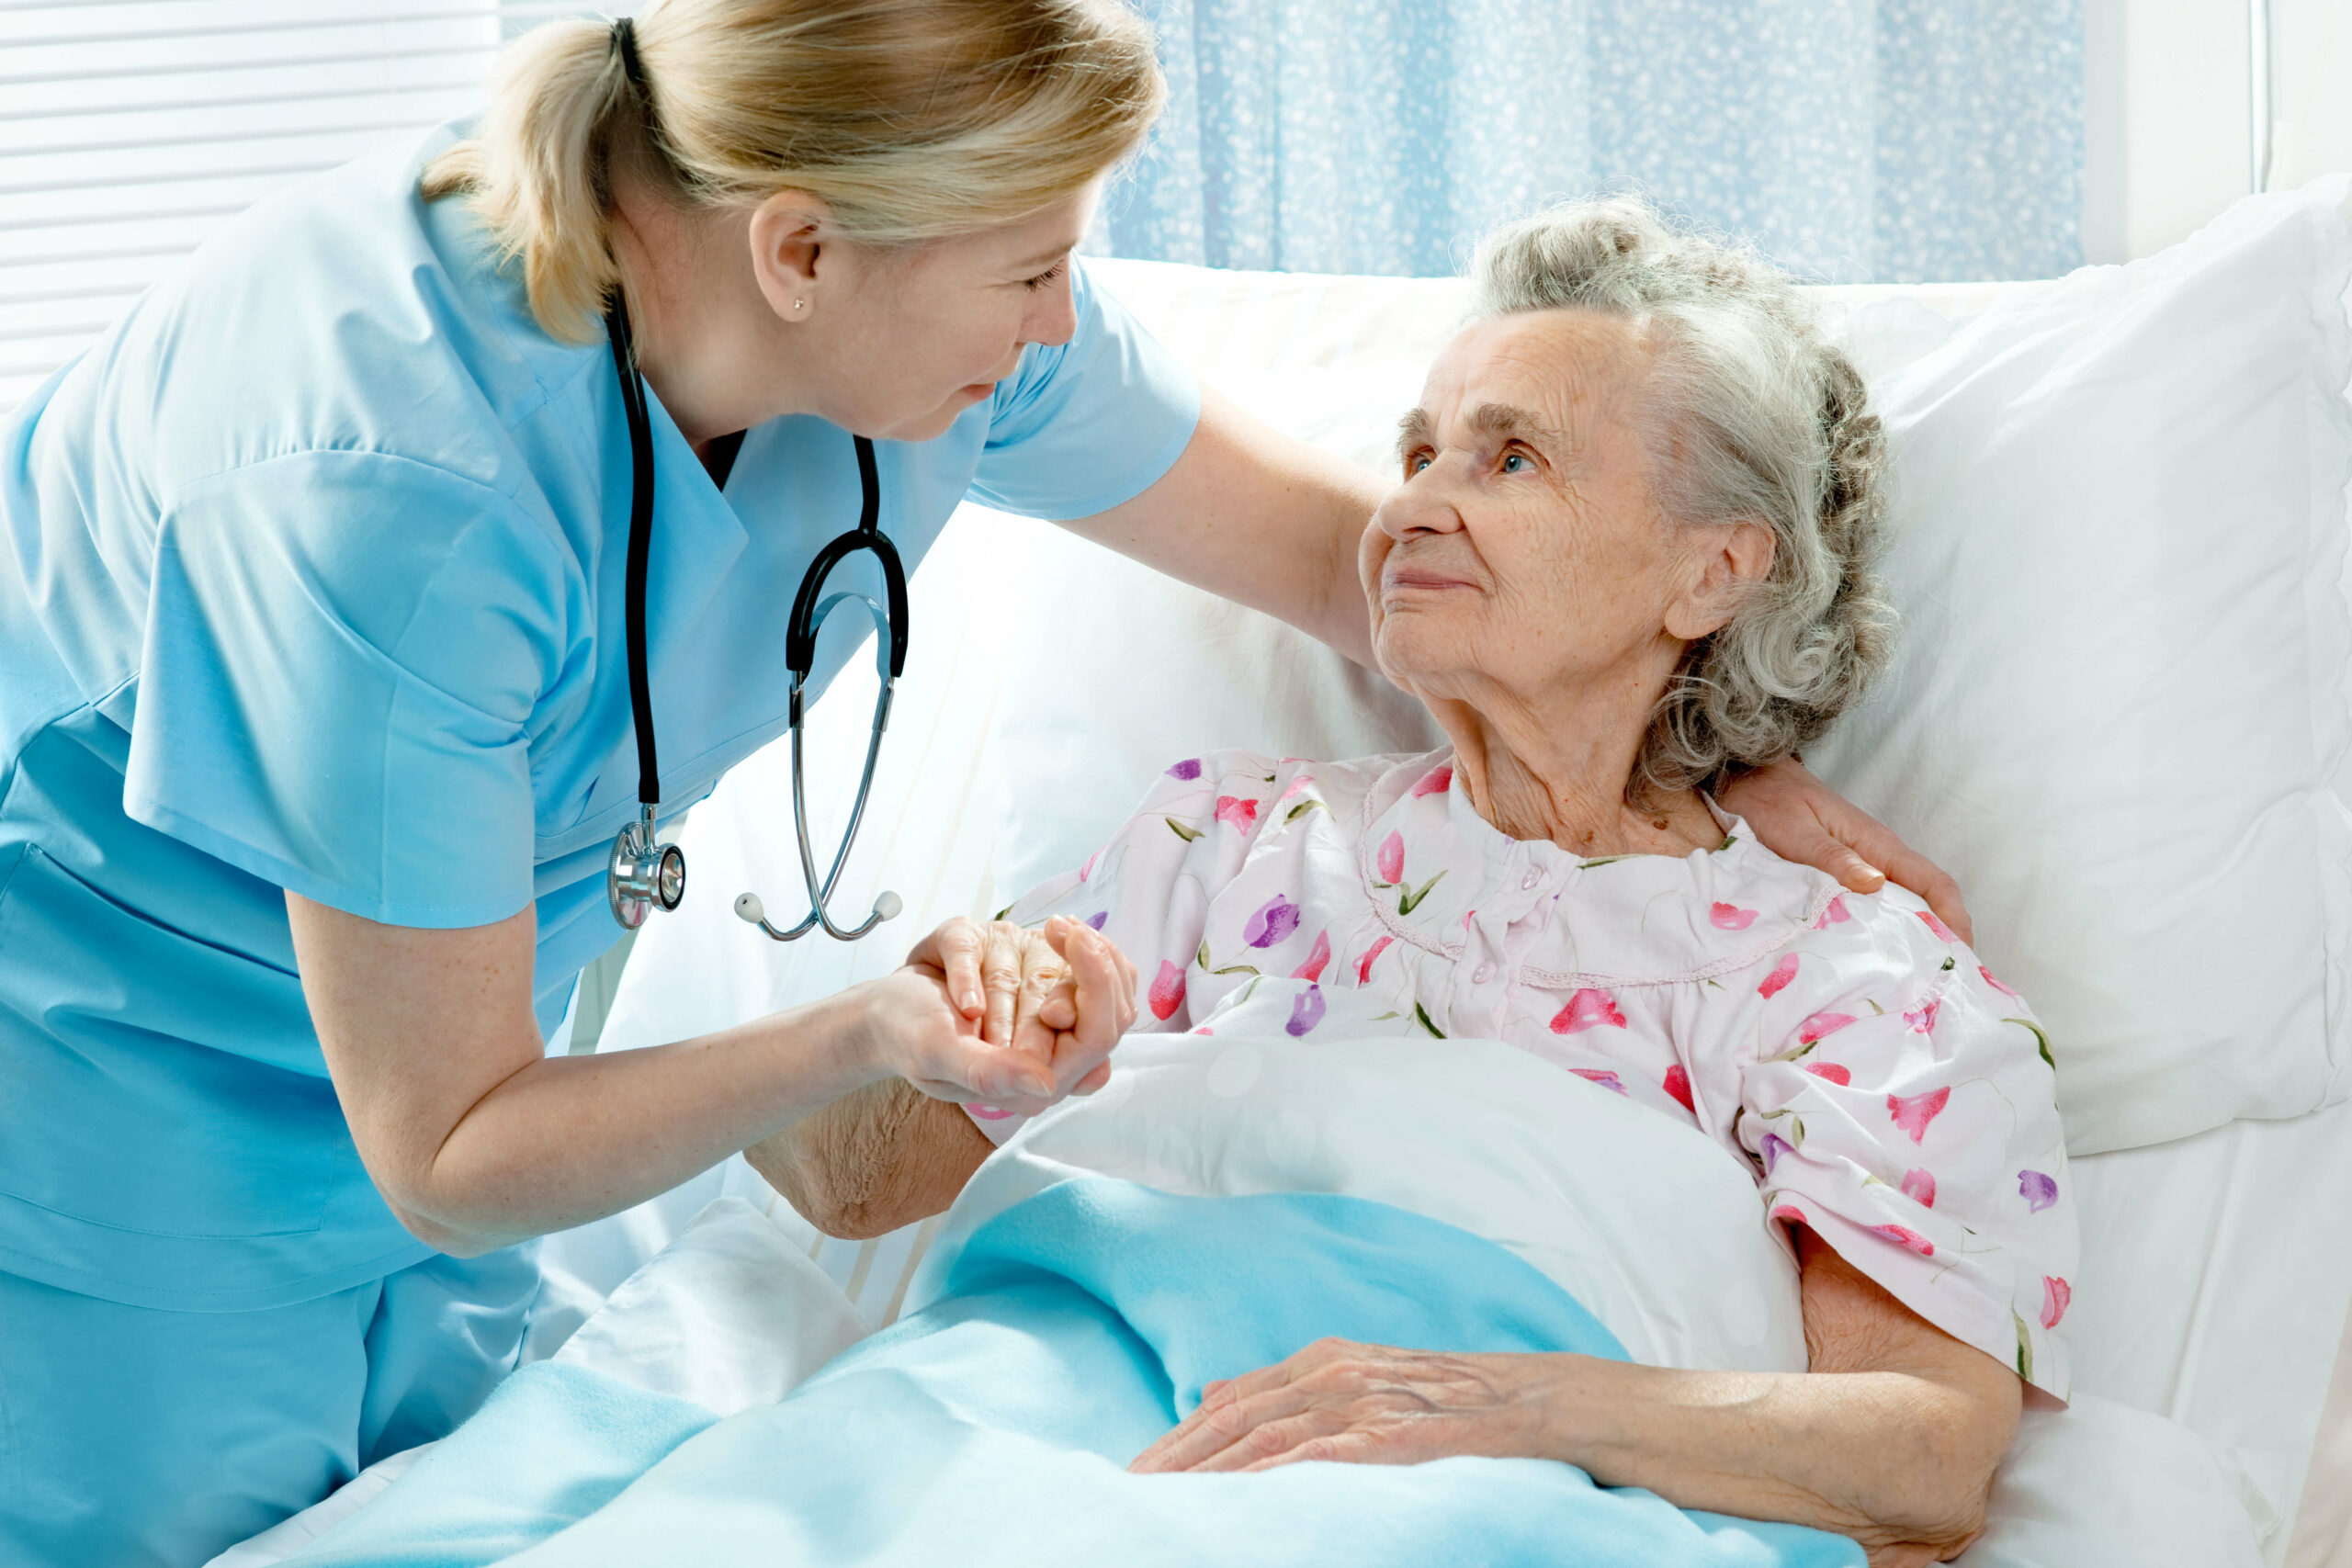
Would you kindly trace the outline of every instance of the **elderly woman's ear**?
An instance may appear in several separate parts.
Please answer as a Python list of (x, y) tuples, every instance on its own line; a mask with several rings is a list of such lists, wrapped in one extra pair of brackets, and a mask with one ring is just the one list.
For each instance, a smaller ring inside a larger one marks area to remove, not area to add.
[(1730, 524), (1692, 525), (1685, 590), (1668, 607), (1664, 630), (1683, 642), (1694, 641), (1719, 629), (1730, 620), (1745, 596), (1768, 577), (1774, 558), (1775, 539), (1769, 527), (1752, 520)]

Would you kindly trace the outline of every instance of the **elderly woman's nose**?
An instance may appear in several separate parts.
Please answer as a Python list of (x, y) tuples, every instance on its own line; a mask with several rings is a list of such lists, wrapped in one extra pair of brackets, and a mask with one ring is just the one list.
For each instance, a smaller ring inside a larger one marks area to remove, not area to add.
[(1450, 533), (1463, 528), (1463, 520), (1447, 490), (1431, 468), (1424, 468), (1385, 499), (1375, 517), (1380, 526), (1393, 538), (1400, 540), (1416, 534)]

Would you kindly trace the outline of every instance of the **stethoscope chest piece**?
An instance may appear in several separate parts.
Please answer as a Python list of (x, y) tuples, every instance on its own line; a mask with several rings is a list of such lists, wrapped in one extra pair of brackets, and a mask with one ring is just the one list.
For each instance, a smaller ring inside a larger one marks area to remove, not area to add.
[(665, 913), (674, 911), (683, 900), (686, 877), (685, 857), (679, 846), (657, 841), (652, 810), (643, 807), (639, 818), (624, 828), (614, 841), (608, 869), (608, 898), (614, 918), (625, 929), (636, 931), (656, 907)]

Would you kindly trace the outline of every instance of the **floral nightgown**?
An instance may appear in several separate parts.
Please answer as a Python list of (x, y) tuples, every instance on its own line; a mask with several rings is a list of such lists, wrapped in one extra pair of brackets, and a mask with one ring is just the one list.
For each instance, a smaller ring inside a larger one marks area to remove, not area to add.
[[(1583, 859), (1547, 841), (1512, 840), (1475, 813), (1444, 751), (1324, 764), (1229, 751), (1175, 763), (1130, 821), (1082, 870), (1051, 880), (1015, 904), (1010, 918), (1031, 923), (1066, 913), (1102, 929), (1138, 966), (1144, 1031), (1332, 1037), (1402, 1034), (1501, 1039), (1701, 1129), (1753, 1171), (1768, 1214), (1804, 1224), (1917, 1314), (2063, 1400), (2069, 1388), (2064, 1332), (2078, 1241), (2047, 1040), (2027, 1006), (1913, 895), (1897, 887), (1861, 897), (1761, 847), (1736, 818), (1714, 852)], [(974, 1117), (1000, 1143), (1019, 1121), (984, 1106)]]

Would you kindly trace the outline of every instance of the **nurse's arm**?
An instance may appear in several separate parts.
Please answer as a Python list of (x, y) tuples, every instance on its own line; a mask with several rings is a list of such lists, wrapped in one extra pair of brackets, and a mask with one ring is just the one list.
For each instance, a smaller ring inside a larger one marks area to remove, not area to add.
[[(423, 1242), (465, 1257), (613, 1213), (667, 1190), (737, 1151), (772, 1137), (819, 1108), (866, 1086), (903, 1077), (1012, 1107), (1041, 1107), (1086, 1079), (1108, 1055), (1107, 1042), (1043, 1056), (986, 1044), (976, 1023), (949, 1002), (943, 972), (920, 961), (823, 1000), (677, 1043), (585, 1057), (547, 1057), (531, 1003), (536, 916), (530, 908), (494, 925), (445, 931), (383, 925), (288, 893), (287, 900), (297, 963), (327, 1066), (362, 1160), (395, 1215)], [(1068, 948), (1077, 984), (1110, 991), (1120, 978), (1115, 951), (1088, 930)]]
[(1373, 513), (1391, 485), (1380, 477), (1278, 431), (1204, 387), (1199, 423), (1183, 453), (1160, 479), (1125, 504), (1064, 525), (1164, 573), (1283, 619), (1364, 665), (1372, 662), (1367, 608), (1356, 566), (1359, 543)]

